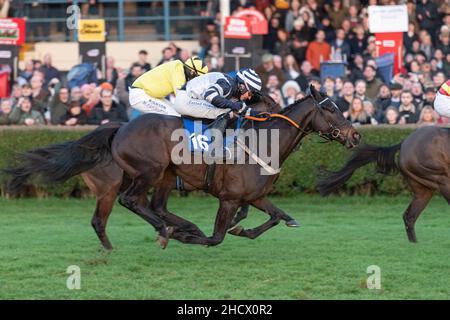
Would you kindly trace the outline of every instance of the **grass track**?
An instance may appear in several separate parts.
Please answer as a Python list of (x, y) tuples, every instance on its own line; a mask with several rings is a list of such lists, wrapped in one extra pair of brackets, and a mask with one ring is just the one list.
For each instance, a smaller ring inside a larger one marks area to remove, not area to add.
[[(0, 299), (277, 299), (449, 299), (450, 292), (450, 211), (446, 202), (440, 198), (434, 199), (417, 223), (418, 244), (413, 245), (407, 242), (401, 217), (410, 200), (406, 197), (389, 198), (337, 197), (325, 199), (313, 196), (301, 196), (294, 198), (274, 198), (273, 202), (296, 218), (303, 226), (298, 229), (290, 229), (281, 224), (254, 241), (228, 235), (223, 243), (217, 247), (188, 246), (172, 240), (166, 250), (161, 250), (154, 241), (156, 235), (152, 228), (142, 220), (117, 205), (109, 221), (108, 232), (115, 249), (111, 254), (102, 251), (90, 223), (95, 200), (68, 200), (50, 199), (0, 200)], [(212, 231), (217, 204), (215, 198), (171, 198), (171, 210), (195, 222), (208, 234)], [(377, 264), (381, 269), (381, 290), (369, 290), (362, 285), (367, 277), (366, 267)], [(67, 290), (66, 285), (66, 268), (72, 264), (81, 267), (81, 290)], [(243, 223), (248, 227), (256, 226), (267, 218), (252, 208), (249, 219)]]

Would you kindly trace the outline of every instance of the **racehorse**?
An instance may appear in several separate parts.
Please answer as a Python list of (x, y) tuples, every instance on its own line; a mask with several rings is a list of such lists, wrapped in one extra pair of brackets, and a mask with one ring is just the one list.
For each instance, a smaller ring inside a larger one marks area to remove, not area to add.
[[(385, 174), (400, 172), (412, 190), (413, 198), (403, 215), (406, 231), (409, 241), (415, 243), (417, 239), (415, 231), (415, 224), (418, 218), (429, 202), (435, 191), (440, 192), (450, 205), (450, 129), (436, 126), (421, 127), (413, 132), (402, 143), (388, 147), (382, 147), (370, 145), (364, 145), (358, 148), (342, 168), (335, 172), (330, 172), (322, 177), (317, 184), (320, 193), (324, 196), (328, 195), (348, 181), (355, 170), (369, 163), (375, 163), (379, 172)], [(397, 164), (396, 155), (399, 151), (399, 159)]]
[[(175, 223), (173, 228), (168, 228), (165, 220), (168, 216), (158, 216), (145, 196), (149, 188), (164, 185), (167, 169), (194, 187), (199, 189), (203, 187), (207, 165), (203, 163), (199, 164), (175, 164), (171, 158), (171, 151), (178, 142), (171, 140), (172, 131), (184, 128), (180, 118), (151, 114), (146, 114), (123, 126), (109, 125), (100, 127), (75, 142), (69, 142), (37, 149), (24, 154), (22, 166), (5, 170), (14, 176), (11, 186), (17, 187), (33, 174), (41, 175), (46, 182), (60, 182), (102, 164), (110, 163), (112, 159), (131, 179), (131, 183), (119, 196), (119, 203), (149, 222), (157, 230), (160, 245), (165, 248), (170, 237), (186, 243), (199, 244), (211, 246), (222, 242), (236, 212), (241, 205), (250, 204), (270, 215), (269, 220), (256, 228), (248, 230), (237, 228), (233, 230), (234, 235), (255, 238), (277, 224), (286, 214), (270, 202), (266, 197), (279, 175), (262, 175), (258, 164), (218, 164), (209, 193), (218, 198), (220, 203), (216, 218), (213, 235), (209, 238), (198, 232), (192, 232)], [(350, 149), (360, 142), (360, 135), (344, 117), (335, 104), (328, 97), (324, 97), (311, 86), (309, 95), (289, 106), (266, 121), (244, 124), (243, 129), (253, 128), (257, 130), (278, 129), (280, 133), (279, 148), (279, 157), (281, 165), (303, 138), (310, 133), (315, 132), (330, 140), (335, 140)], [(167, 200), (168, 194), (153, 193), (152, 203), (161, 203)], [(173, 188), (171, 184), (169, 191)]]
[[(112, 246), (106, 233), (106, 226), (114, 204), (119, 192), (125, 190), (129, 185), (131, 181), (124, 173), (114, 160), (106, 164), (98, 165), (91, 169), (81, 174), (83, 179), (91, 191), (95, 194), (97, 201), (96, 208), (91, 223), (104, 248), (108, 250), (112, 250)], [(171, 170), (167, 169), (165, 173), (163, 181), (155, 187), (154, 193), (156, 196), (152, 198), (150, 206), (155, 213), (166, 221), (167, 225), (182, 225), (184, 229), (203, 234), (196, 225), (186, 220), (176, 216), (170, 213), (167, 208), (167, 202), (171, 190), (177, 189), (177, 182), (176, 177)], [(276, 113), (280, 112), (282, 108), (268, 95), (262, 95), (253, 99), (248, 105), (256, 112), (263, 112)], [(248, 215), (249, 205), (245, 204), (239, 210), (232, 224), (235, 225)], [(286, 215), (285, 219), (288, 226), (298, 226), (297, 221)], [(198, 189), (184, 182), (183, 187), (183, 191), (192, 191)], [(117, 124), (118, 128), (124, 124)]]

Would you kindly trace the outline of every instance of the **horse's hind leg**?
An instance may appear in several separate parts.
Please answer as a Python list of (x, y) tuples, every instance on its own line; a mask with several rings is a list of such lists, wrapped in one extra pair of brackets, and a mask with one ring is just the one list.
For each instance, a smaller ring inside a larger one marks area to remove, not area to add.
[(158, 231), (159, 235), (158, 239), (162, 248), (167, 246), (169, 237), (166, 226), (163, 220), (159, 217), (147, 206), (142, 204), (143, 197), (158, 179), (162, 173), (157, 170), (153, 172), (149, 171), (146, 176), (142, 174), (135, 177), (128, 189), (119, 196), (119, 203), (125, 207), (138, 215), (149, 223)]
[(415, 230), (415, 224), (419, 216), (423, 211), (429, 202), (433, 195), (433, 191), (413, 181), (409, 181), (413, 191), (413, 199), (403, 215), (403, 219), (404, 221), (407, 234), (409, 241), (414, 243), (418, 241), (417, 240)]
[(282, 210), (273, 205), (267, 198), (262, 198), (253, 202), (252, 205), (270, 215), (270, 219), (258, 227), (251, 229), (246, 229), (246, 230), (239, 226), (229, 231), (229, 233), (238, 236), (246, 237), (252, 239), (256, 238), (271, 228), (277, 225), (282, 218), (286, 214)]
[(106, 228), (107, 222), (112, 210), (118, 192), (121, 186), (123, 171), (114, 163), (112, 163), (107, 166), (101, 167), (97, 167), (87, 172), (82, 174), (82, 177), (89, 188), (96, 196), (97, 198), (96, 208), (92, 218), (91, 223), (103, 247), (108, 250), (112, 250), (113, 248), (106, 233)]

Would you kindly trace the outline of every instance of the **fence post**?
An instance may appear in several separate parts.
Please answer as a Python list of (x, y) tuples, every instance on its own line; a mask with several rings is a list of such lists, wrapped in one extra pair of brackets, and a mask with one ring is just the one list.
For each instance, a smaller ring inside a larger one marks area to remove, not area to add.
[(165, 41), (169, 41), (170, 39), (170, 0), (164, 0), (164, 37)]
[(124, 0), (119, 0), (118, 3), (118, 39), (119, 41), (123, 41), (125, 40), (124, 31)]
[[(76, 23), (76, 27), (73, 31), (73, 38), (75, 42), (78, 42), (78, 25), (79, 21), (78, 20), (79, 16), (77, 15), (75, 22)], [(78, 0), (73, 0), (73, 4), (74, 6), (78, 6)], [(67, 8), (66, 9), (67, 11)], [(81, 11), (81, 8), (80, 9)]]

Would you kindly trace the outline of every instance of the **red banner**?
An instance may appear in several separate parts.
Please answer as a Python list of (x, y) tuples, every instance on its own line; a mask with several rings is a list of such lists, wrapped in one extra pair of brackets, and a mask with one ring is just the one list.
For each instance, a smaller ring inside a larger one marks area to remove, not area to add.
[(250, 21), (246, 18), (226, 17), (226, 22), (224, 28), (224, 38), (244, 39), (248, 39), (252, 38)]
[(8, 19), (0, 19), (0, 44), (15, 45), (22, 45), (25, 41), (25, 29), (26, 24), (25, 19), (21, 18), (12, 18)]
[(375, 33), (376, 43), (378, 54), (380, 56), (387, 53), (393, 53), (395, 57), (394, 60), (394, 74), (399, 73), (403, 68), (403, 32), (387, 32), (385, 33)]
[(240, 18), (246, 18), (250, 19), (251, 29), (251, 33), (255, 35), (264, 35), (268, 33), (268, 22), (264, 15), (260, 12), (254, 9), (246, 9), (240, 11), (234, 15), (235, 17)]

